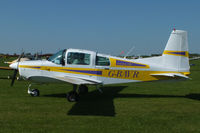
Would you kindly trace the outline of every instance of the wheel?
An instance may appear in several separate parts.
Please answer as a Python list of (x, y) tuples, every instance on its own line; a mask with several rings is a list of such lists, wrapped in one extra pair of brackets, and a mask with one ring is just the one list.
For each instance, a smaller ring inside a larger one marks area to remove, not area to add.
[(88, 93), (88, 87), (85, 85), (80, 85), (78, 91), (79, 94), (83, 94)]
[(32, 90), (30, 95), (34, 97), (36, 97), (40, 95), (40, 93), (38, 89), (34, 89)]
[(70, 102), (74, 102), (78, 101), (79, 97), (78, 93), (74, 91), (72, 91), (66, 94), (68, 95), (66, 96), (68, 101)]

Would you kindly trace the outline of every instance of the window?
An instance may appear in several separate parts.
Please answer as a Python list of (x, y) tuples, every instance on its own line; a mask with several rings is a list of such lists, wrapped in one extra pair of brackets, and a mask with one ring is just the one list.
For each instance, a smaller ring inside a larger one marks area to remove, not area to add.
[(101, 66), (109, 66), (110, 64), (109, 58), (100, 56), (96, 56), (96, 65)]
[(66, 50), (62, 50), (58, 52), (50, 57), (49, 57), (48, 61), (50, 61), (56, 64), (66, 65), (65, 64), (65, 56)]
[(67, 64), (80, 65), (90, 65), (90, 54), (84, 53), (73, 52), (69, 52), (67, 56)]

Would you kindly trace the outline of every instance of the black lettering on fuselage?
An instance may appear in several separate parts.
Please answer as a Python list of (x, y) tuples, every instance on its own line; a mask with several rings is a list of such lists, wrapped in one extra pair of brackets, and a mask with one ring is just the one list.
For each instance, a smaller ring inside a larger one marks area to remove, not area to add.
[(108, 74), (109, 77), (114, 77), (115, 73), (115, 71), (114, 70), (110, 70)]
[(118, 70), (117, 75), (118, 78), (123, 77), (123, 76), (122, 72), (124, 71)]
[(129, 78), (129, 71), (125, 71), (125, 78)]
[(133, 78), (137, 78), (139, 73), (138, 71), (134, 71), (133, 76)]
[(131, 79), (138, 78), (139, 72), (137, 71), (123, 70), (109, 70), (108, 73), (108, 77), (117, 78), (127, 79)]

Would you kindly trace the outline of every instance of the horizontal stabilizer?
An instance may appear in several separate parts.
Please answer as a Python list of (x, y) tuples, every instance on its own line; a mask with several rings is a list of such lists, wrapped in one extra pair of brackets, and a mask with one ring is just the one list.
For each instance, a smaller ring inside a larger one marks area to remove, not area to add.
[(192, 60), (196, 60), (200, 59), (200, 57), (195, 57), (188, 59), (191, 61)]
[(159, 76), (172, 77), (177, 77), (184, 78), (188, 79), (189, 77), (179, 73), (160, 73), (156, 74), (157, 73), (153, 74), (150, 75), (154, 76)]

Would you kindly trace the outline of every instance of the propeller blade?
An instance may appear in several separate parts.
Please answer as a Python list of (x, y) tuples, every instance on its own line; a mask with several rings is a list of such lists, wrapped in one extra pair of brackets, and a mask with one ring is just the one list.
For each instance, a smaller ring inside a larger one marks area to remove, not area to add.
[(20, 61), (24, 54), (24, 52), (22, 52), (17, 61), (17, 62), (21, 62)]
[(16, 69), (15, 68), (14, 73), (12, 79), (11, 86), (13, 86), (14, 82), (15, 81), (18, 70)]
[(18, 66), (20, 61), (24, 54), (24, 52), (22, 52), (17, 61), (17, 69), (15, 69), (13, 75), (12, 79), (11, 86), (13, 86), (18, 72)]

